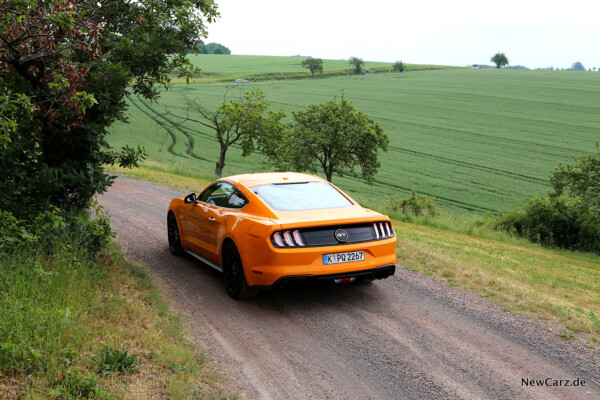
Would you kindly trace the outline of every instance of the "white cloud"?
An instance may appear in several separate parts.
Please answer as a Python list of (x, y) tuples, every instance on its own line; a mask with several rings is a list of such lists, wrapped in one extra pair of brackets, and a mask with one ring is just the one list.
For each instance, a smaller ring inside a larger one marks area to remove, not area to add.
[(459, 65), (489, 62), (489, 58), (497, 51), (505, 52), (512, 64), (520, 64), (532, 67), (554, 66), (566, 67), (579, 60), (587, 67), (600, 66), (600, 55), (597, 44), (600, 34), (598, 19), (599, 3), (587, 0), (560, 3), (520, 0), (491, 1), (471, 0), (412, 2), (392, 2), (379, 0), (355, 1), (308, 0), (297, 2), (269, 0), (217, 0), (222, 16), (216, 23), (210, 25), (208, 41), (216, 41), (229, 47), (234, 54), (277, 55), (311, 55), (316, 57), (337, 59), (355, 56), (374, 61), (393, 61), (400, 59), (413, 63), (429, 63)]

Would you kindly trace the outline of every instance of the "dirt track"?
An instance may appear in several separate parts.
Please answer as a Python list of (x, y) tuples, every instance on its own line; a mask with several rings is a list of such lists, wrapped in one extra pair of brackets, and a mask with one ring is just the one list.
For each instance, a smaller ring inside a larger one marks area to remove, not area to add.
[[(504, 312), (479, 297), (458, 291), (400, 267), (392, 278), (370, 284), (347, 286), (322, 286), (283, 291), (279, 290), (261, 293), (257, 299), (236, 302), (226, 295), (220, 274), (190, 257), (176, 258), (169, 253), (166, 236), (166, 211), (171, 198), (187, 194), (149, 183), (120, 177), (111, 190), (99, 199), (113, 217), (112, 225), (130, 258), (146, 264), (177, 309), (185, 314), (189, 324), (191, 339), (199, 342), (215, 362), (224, 370), (228, 385), (248, 399), (508, 399), (600, 399), (600, 357), (579, 343), (562, 340), (544, 326)], [(522, 385), (522, 379), (585, 380), (585, 387), (528, 387)]]

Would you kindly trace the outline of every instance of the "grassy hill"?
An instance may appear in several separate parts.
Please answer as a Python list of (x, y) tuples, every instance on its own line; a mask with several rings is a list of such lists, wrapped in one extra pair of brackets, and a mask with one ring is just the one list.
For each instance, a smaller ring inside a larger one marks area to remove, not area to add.
[[(307, 69), (302, 68), (301, 63), (308, 57), (254, 56), (201, 54), (199, 55), (189, 55), (190, 59), (194, 65), (201, 69), (201, 76), (197, 79), (192, 79), (189, 83), (198, 83), (233, 82), (239, 78), (255, 81), (284, 80), (291, 79), (307, 79), (313, 77)], [(317, 78), (345, 75), (353, 68), (347, 60), (323, 60), (323, 74), (315, 74)], [(375, 73), (388, 72), (392, 69), (392, 63), (365, 61), (364, 67)], [(406, 70), (426, 70), (456, 68), (447, 66), (411, 64), (405, 64)], [(173, 79), (177, 83), (184, 83), (186, 79)]]
[[(436, 202), (449, 212), (459, 214), (510, 209), (516, 200), (548, 191), (547, 175), (560, 162), (569, 162), (572, 156), (591, 149), (600, 138), (600, 74), (587, 72), (483, 70), (462, 69), (382, 74), (325, 79), (231, 85), (224, 84), (177, 86), (164, 94), (158, 104), (131, 97), (130, 124), (115, 124), (108, 139), (113, 146), (143, 144), (149, 152), (151, 164), (191, 175), (211, 176), (218, 153), (218, 146), (211, 131), (191, 123), (177, 126), (173, 118), (159, 115), (167, 109), (184, 114), (187, 101), (195, 100), (210, 110), (222, 102), (226, 92), (258, 88), (266, 93), (274, 109), (283, 109), (289, 114), (310, 104), (328, 101), (344, 89), (347, 97), (359, 109), (381, 124), (391, 139), (389, 152), (381, 154), (382, 167), (372, 187), (352, 177), (334, 177), (334, 182), (357, 198), (373, 207), (382, 207), (389, 197), (406, 196), (413, 185), (420, 192), (436, 198)], [(240, 149), (233, 149), (228, 155), (224, 175), (268, 169), (257, 155), (242, 159)], [(281, 62), (295, 63), (296, 58), (285, 58)]]

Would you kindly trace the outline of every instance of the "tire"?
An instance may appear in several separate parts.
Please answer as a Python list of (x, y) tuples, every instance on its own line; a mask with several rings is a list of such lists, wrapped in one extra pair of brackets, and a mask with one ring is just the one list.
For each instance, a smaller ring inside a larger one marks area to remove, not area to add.
[(181, 244), (181, 240), (177, 223), (177, 220), (173, 212), (169, 212), (167, 220), (168, 236), (169, 247), (170, 251), (173, 255), (180, 256), (184, 254), (183, 248)]
[(259, 290), (248, 286), (246, 282), (244, 271), (240, 255), (235, 245), (230, 242), (228, 242), (223, 245), (223, 265), (222, 263), (223, 276), (226, 290), (229, 296), (234, 299), (239, 299), (255, 297), (258, 294)]

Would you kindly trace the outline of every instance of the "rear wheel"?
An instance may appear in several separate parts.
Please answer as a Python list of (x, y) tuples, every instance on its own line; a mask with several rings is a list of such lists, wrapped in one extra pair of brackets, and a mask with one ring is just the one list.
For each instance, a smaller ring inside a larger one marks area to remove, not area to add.
[(230, 242), (226, 242), (223, 247), (223, 276), (227, 292), (229, 296), (235, 299), (249, 298), (257, 295), (260, 290), (248, 286), (246, 282), (244, 271), (240, 255), (235, 245)]
[(173, 212), (169, 212), (167, 220), (168, 236), (169, 248), (172, 254), (179, 256), (183, 254), (183, 250), (182, 246), (176, 218)]

